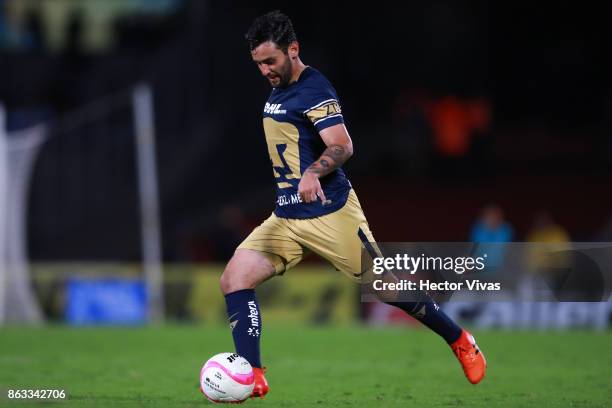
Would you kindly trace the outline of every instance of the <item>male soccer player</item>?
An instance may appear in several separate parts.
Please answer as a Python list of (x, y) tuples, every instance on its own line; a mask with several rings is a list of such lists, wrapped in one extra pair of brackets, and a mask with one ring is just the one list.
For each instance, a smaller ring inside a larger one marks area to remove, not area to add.
[[(353, 144), (345, 126), (337, 94), (328, 80), (317, 69), (304, 65), (299, 56), (300, 47), (289, 18), (276, 10), (255, 19), (246, 36), (252, 59), (273, 88), (263, 111), (263, 126), (276, 184), (277, 199), (274, 213), (259, 226), (240, 244), (221, 276), (221, 288), (225, 296), (230, 325), (237, 353), (245, 357), (255, 369), (255, 386), (252, 396), (263, 397), (269, 390), (260, 359), (260, 337), (262, 333), (262, 317), (254, 289), (268, 278), (282, 274), (297, 264), (308, 250), (317, 253), (350, 278), (358, 282), (362, 279), (361, 247), (374, 240), (356, 195), (341, 166), (353, 153)], [(416, 318), (443, 338), (452, 348), (470, 382), (477, 383), (485, 376), (486, 363), (472, 336), (453, 322), (430, 298), (423, 302), (388, 302)]]

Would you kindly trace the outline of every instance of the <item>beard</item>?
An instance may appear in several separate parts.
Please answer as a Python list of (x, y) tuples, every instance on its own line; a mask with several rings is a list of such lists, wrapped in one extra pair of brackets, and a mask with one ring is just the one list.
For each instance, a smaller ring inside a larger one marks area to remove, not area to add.
[(272, 88), (282, 88), (287, 87), (290, 83), (292, 75), (292, 67), (291, 58), (287, 57), (286, 61), (281, 68), (280, 72), (276, 73), (278, 76), (277, 82), (270, 81)]

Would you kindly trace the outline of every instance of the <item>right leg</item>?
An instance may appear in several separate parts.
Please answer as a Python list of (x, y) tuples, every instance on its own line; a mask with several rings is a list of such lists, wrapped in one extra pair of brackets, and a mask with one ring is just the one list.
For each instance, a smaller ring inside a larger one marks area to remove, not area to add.
[(221, 290), (225, 296), (229, 320), (236, 351), (240, 355), (247, 359), (253, 368), (255, 376), (255, 384), (252, 395), (262, 397), (270, 390), (262, 368), (260, 354), (260, 337), (262, 330), (262, 323), (259, 305), (256, 298), (254, 289), (260, 284), (273, 276), (276, 272), (274, 265), (263, 253), (254, 250), (238, 248), (235, 252), (225, 269), (221, 278)]
[(254, 369), (255, 379), (255, 385), (252, 395), (262, 397), (270, 390), (264, 375), (260, 355), (260, 338), (262, 331), (262, 322), (260, 310), (255, 294), (255, 288), (268, 279), (283, 272), (299, 262), (302, 256), (303, 249), (292, 237), (291, 231), (286, 228), (284, 221), (278, 218), (273, 214), (250, 234), (235, 252), (232, 258), (226, 267), (221, 278), (221, 289), (225, 297), (230, 325), (237, 353), (247, 359)]
[(275, 275), (274, 265), (263, 253), (248, 249), (238, 248), (221, 276), (220, 285), (226, 301), (228, 316), (237, 353), (247, 359), (253, 367), (261, 368), (259, 341), (262, 329), (261, 316), (254, 289), (260, 284)]

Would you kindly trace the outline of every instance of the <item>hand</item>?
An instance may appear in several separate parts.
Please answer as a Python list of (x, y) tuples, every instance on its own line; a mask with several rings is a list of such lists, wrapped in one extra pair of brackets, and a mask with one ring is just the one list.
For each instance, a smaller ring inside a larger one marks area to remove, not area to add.
[(324, 204), (327, 200), (326, 199), (318, 178), (318, 175), (312, 172), (306, 171), (302, 177), (298, 186), (298, 192), (302, 200), (307, 203), (313, 202), (317, 200), (318, 196)]

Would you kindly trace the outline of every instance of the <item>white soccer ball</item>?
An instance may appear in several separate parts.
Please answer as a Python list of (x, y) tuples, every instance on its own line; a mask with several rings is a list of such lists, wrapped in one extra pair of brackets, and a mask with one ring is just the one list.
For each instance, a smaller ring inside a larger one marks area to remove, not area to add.
[(202, 368), (200, 374), (200, 387), (205, 396), (211, 401), (217, 403), (232, 403), (241, 402), (247, 399), (252, 393), (254, 386), (254, 375), (252, 367), (248, 361), (244, 358), (235, 353), (221, 353), (214, 356), (207, 361)]

